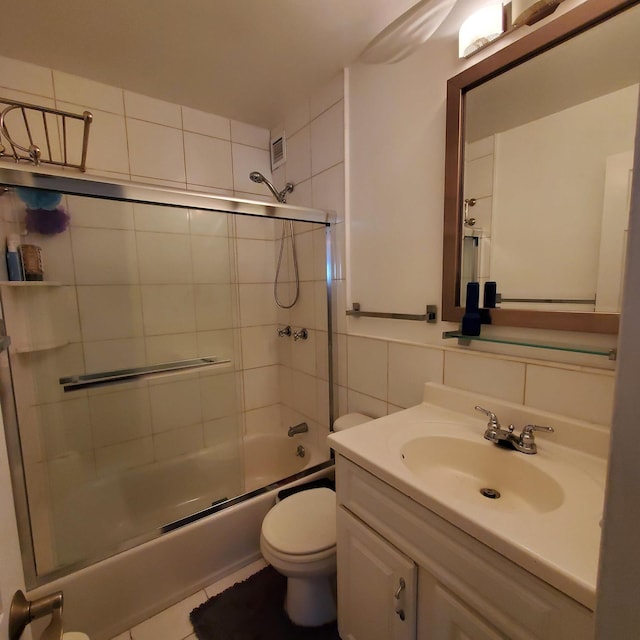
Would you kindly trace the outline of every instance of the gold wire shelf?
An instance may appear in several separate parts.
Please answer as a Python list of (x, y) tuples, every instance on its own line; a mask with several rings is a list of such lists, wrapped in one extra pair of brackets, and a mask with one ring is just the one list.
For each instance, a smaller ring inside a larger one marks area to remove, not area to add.
[(0, 157), (12, 157), (16, 163), (26, 161), (38, 166), (42, 163), (65, 167), (70, 167), (85, 172), (90, 126), (94, 116), (88, 111), (79, 114), (8, 99), (0, 97)]

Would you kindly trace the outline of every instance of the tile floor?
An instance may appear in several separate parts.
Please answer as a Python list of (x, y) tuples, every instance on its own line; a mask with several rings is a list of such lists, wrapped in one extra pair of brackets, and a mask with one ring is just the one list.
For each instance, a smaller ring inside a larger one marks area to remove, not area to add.
[(246, 579), (266, 566), (266, 561), (260, 559), (229, 576), (197, 592), (180, 602), (170, 607), (112, 639), (113, 640), (197, 640), (189, 619), (190, 612), (197, 606), (236, 583)]

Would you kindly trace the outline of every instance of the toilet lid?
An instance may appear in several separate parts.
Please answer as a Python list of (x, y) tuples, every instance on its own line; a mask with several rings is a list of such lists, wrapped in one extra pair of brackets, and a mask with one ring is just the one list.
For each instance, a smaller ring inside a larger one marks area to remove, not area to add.
[(286, 498), (274, 506), (263, 519), (262, 534), (272, 548), (287, 554), (298, 555), (316, 553), (336, 545), (336, 502), (335, 493), (326, 487), (301, 491)]

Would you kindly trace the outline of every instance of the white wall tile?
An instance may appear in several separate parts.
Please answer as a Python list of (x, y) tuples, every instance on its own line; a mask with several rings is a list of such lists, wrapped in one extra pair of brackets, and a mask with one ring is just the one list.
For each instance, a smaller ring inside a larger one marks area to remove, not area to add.
[(239, 452), (241, 437), (241, 431), (239, 423), (239, 419), (237, 415), (233, 415), (208, 421), (203, 424), (204, 442), (206, 447), (214, 447), (220, 445), (228, 447), (233, 443), (237, 443)]
[(143, 387), (102, 394), (89, 397), (89, 404), (91, 413), (93, 442), (96, 447), (101, 447), (136, 439), (151, 434), (151, 418), (149, 400), (147, 389)]
[(236, 363), (235, 346), (235, 338), (234, 331), (229, 329), (222, 330), (200, 331), (197, 334), (198, 356), (203, 357), (213, 356), (218, 358), (229, 359), (232, 363)]
[(54, 97), (52, 73), (50, 69), (18, 60), (0, 56), (0, 86), (42, 96), (46, 96), (50, 98)]
[(217, 115), (183, 106), (182, 108), (183, 124), (184, 130), (226, 140), (231, 140), (230, 124), (230, 120)]
[(385, 341), (349, 336), (347, 348), (348, 356), (348, 384), (349, 388), (385, 401), (387, 400), (388, 345)]
[(493, 191), (493, 165), (494, 163), (493, 156), (485, 156), (465, 163), (465, 185), (464, 196), (467, 198), (479, 198), (491, 196)]
[(198, 352), (197, 337), (195, 333), (180, 333), (176, 334), (162, 334), (145, 338), (145, 346), (147, 357), (148, 364), (155, 364), (180, 360), (192, 359), (198, 357)]
[(229, 241), (226, 237), (191, 236), (191, 249), (193, 272), (193, 281), (200, 284), (211, 283), (228, 283), (231, 277), (229, 247)]
[[(304, 99), (291, 106), (291, 108), (285, 113), (284, 127), (287, 138), (287, 145), (288, 143), (288, 138), (294, 134), (311, 121), (309, 99)], [(273, 133), (277, 133), (275, 129)]]
[(312, 199), (311, 184), (311, 180), (308, 179), (304, 181), (295, 183), (295, 189), (287, 198), (287, 203), (294, 206), (305, 207), (311, 207)]
[(148, 464), (154, 461), (154, 454), (152, 437), (149, 436), (110, 446), (97, 448), (95, 451), (96, 461), (96, 470), (100, 473), (112, 473), (119, 471), (133, 468)]
[(77, 196), (66, 196), (68, 204), (68, 211), (72, 218), (71, 224), (75, 227), (85, 227), (119, 229), (134, 229), (133, 207), (131, 203), (113, 201)]
[[(314, 282), (300, 282), (299, 287), (299, 296), (297, 301), (290, 311), (290, 316), (292, 324), (299, 328), (305, 328), (309, 329), (315, 327), (315, 293), (316, 287)], [(287, 300), (287, 297), (283, 296), (279, 299)]]
[(130, 284), (138, 281), (138, 271), (135, 235), (132, 231), (103, 229), (77, 228), (71, 227), (71, 234), (76, 282), (80, 284)]
[(261, 325), (275, 325), (277, 316), (276, 311), (276, 307), (273, 296), (273, 287), (270, 283), (266, 284), (240, 284), (239, 289), (240, 311), (240, 323), (242, 327)]
[(311, 130), (309, 126), (305, 126), (287, 139), (286, 163), (285, 167), (286, 181), (291, 182), (295, 185), (311, 177)]
[[(364, 414), (374, 418), (378, 418), (387, 415), (387, 403), (383, 401), (357, 392), (348, 388), (347, 395), (347, 400), (348, 412), (355, 412)], [(344, 412), (340, 411), (338, 415), (342, 415)]]
[(195, 309), (194, 288), (190, 285), (145, 285), (141, 287), (143, 308), (144, 330), (146, 335), (153, 335), (183, 333), (195, 331)]
[(153, 440), (156, 459), (163, 460), (174, 458), (181, 455), (201, 450), (204, 445), (204, 439), (202, 425), (198, 424), (180, 428), (154, 435)]
[(251, 410), (277, 403), (279, 398), (279, 389), (278, 366), (267, 366), (258, 368), (245, 370), (243, 373), (243, 379), (245, 403), (245, 410)]
[(192, 234), (199, 235), (211, 235), (227, 237), (229, 235), (228, 224), (230, 216), (228, 214), (214, 211), (193, 210), (189, 210), (190, 229)]
[(227, 329), (233, 327), (232, 289), (230, 284), (206, 284), (204, 285), (195, 285), (196, 325), (197, 331), (206, 331), (218, 329)]
[(200, 381), (203, 413), (203, 419), (206, 421), (233, 415), (238, 412), (238, 397), (236, 387), (236, 378), (234, 373), (226, 373), (219, 375), (211, 375), (202, 377)]
[(83, 341), (107, 340), (136, 337), (142, 335), (142, 308), (139, 287), (106, 285), (108, 286), (84, 286), (78, 287), (78, 303)]
[(233, 177), (231, 165), (231, 145), (228, 141), (189, 132), (184, 132), (184, 152), (186, 163), (186, 174), (188, 183), (228, 189), (233, 189)]
[(310, 119), (314, 119), (329, 108), (344, 98), (344, 75), (342, 71), (324, 85), (319, 88), (310, 95)]
[(610, 426), (612, 418), (615, 377), (609, 374), (601, 374), (533, 365), (527, 365), (525, 404), (541, 409), (595, 423)]
[(270, 240), (274, 240), (276, 226), (280, 229), (279, 221), (263, 218), (241, 215), (234, 217), (236, 231), (235, 236), (239, 238)]
[(277, 342), (278, 338), (275, 327), (267, 326), (260, 326), (256, 327), (246, 327), (241, 329), (241, 334), (243, 361), (243, 369), (266, 366), (277, 364), (278, 358)]
[(135, 229), (142, 231), (152, 231), (170, 233), (189, 233), (189, 210), (148, 204), (133, 203)]
[(517, 403), (522, 403), (524, 399), (525, 367), (524, 363), (517, 362), (453, 351), (446, 351), (444, 362), (444, 384), (458, 388), (500, 398)]
[(246, 433), (249, 435), (260, 433), (275, 433), (282, 432), (281, 406), (278, 403), (268, 406), (246, 412), (245, 416), (246, 426)]
[(128, 118), (134, 118), (151, 122), (179, 129), (182, 128), (182, 114), (180, 105), (175, 104), (140, 94), (128, 91), (124, 91), (124, 101), (126, 114)]
[[(44, 274), (45, 280), (49, 280), (71, 285), (75, 284), (75, 276), (71, 246), (70, 233), (60, 233), (52, 236), (39, 235), (34, 238), (33, 242), (41, 247), (42, 251)], [(30, 241), (29, 235), (23, 240), (26, 242)]]
[(306, 417), (311, 419), (315, 419), (317, 412), (317, 394), (316, 377), (299, 372), (294, 372), (291, 378), (291, 403), (293, 408), (301, 413)]
[(86, 397), (51, 404), (41, 405), (35, 408), (35, 415), (41, 436), (46, 459), (50, 459), (74, 452), (82, 452), (90, 450), (92, 446), (89, 405)]
[(269, 151), (245, 145), (233, 143), (232, 148), (233, 172), (233, 187), (236, 192), (253, 193), (260, 195), (267, 195), (267, 185), (254, 183), (250, 180), (249, 175), (252, 171), (257, 171), (261, 173), (269, 180), (271, 175)]
[(193, 275), (191, 261), (191, 238), (185, 234), (145, 232), (137, 232), (136, 237), (140, 280), (141, 284), (161, 284), (180, 283), (187, 284), (193, 282)]
[(129, 146), (130, 170), (133, 175), (182, 182), (186, 182), (185, 161), (185, 152), (181, 130), (133, 119), (127, 118), (127, 131)]
[(53, 70), (53, 78), (56, 100), (62, 102), (85, 106), (91, 109), (96, 109), (122, 115), (124, 114), (123, 93), (121, 89), (59, 71)]
[(299, 340), (294, 342), (291, 348), (291, 367), (297, 371), (301, 371), (312, 376), (316, 376), (316, 332), (312, 329), (308, 329), (308, 338), (305, 340)]
[(312, 177), (312, 204), (314, 208), (332, 211), (336, 213), (336, 221), (344, 221), (345, 211), (345, 170), (344, 163), (340, 163)]
[(442, 384), (443, 379), (444, 353), (440, 350), (395, 343), (389, 343), (389, 392), (388, 399), (390, 403), (406, 408), (422, 403), (425, 382), (434, 382)]
[(243, 239), (237, 241), (238, 273), (239, 282), (244, 283), (256, 283), (273, 282), (275, 271), (274, 243), (270, 241)]
[(105, 340), (84, 343), (83, 347), (86, 371), (90, 373), (95, 373), (143, 366), (147, 364), (147, 358), (144, 338)]
[(344, 160), (344, 104), (342, 100), (311, 122), (312, 173), (315, 175)]
[(269, 130), (249, 124), (233, 120), (231, 120), (231, 140), (234, 142), (259, 148), (265, 150), (269, 148)]
[[(88, 171), (97, 170), (128, 174), (130, 170), (128, 150), (127, 134), (124, 117), (119, 114), (115, 114), (93, 108), (93, 121), (90, 127), (89, 140), (86, 163)], [(67, 136), (68, 140), (67, 144), (68, 160), (73, 163), (79, 164), (81, 159), (82, 141), (84, 125), (80, 122), (74, 120), (68, 126)], [(58, 101), (58, 108), (80, 114), (85, 107), (79, 107), (66, 103)]]
[(162, 384), (154, 384), (149, 387), (149, 395), (150, 399), (152, 424), (154, 433), (165, 431), (202, 422), (202, 409), (200, 383), (198, 377), (185, 380), (175, 380)]

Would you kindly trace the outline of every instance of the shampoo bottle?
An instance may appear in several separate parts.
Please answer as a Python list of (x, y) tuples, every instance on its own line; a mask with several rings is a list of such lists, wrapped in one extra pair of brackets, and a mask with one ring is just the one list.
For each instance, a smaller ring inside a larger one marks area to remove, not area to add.
[(474, 336), (480, 335), (481, 323), (481, 318), (479, 310), (479, 294), (480, 288), (478, 282), (469, 282), (467, 285), (466, 308), (462, 320), (461, 332), (463, 335)]
[(10, 234), (7, 239), (6, 259), (8, 279), (10, 281), (20, 281), (24, 280), (21, 258), (18, 251), (20, 242), (20, 237), (16, 234)]

